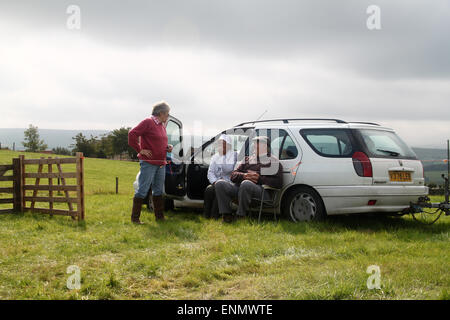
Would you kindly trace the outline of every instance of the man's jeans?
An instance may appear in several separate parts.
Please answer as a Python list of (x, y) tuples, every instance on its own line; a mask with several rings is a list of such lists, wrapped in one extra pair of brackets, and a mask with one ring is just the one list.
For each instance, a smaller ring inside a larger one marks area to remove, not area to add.
[[(237, 196), (239, 205), (236, 214), (240, 216), (245, 216), (250, 206), (251, 202), (253, 198), (260, 200), (263, 192), (263, 187), (248, 180), (244, 180), (239, 186), (231, 182), (224, 180), (220, 180), (215, 183), (216, 196), (218, 202), (219, 210), (220, 214), (231, 214), (231, 200)], [(269, 200), (270, 196), (266, 191), (265, 193), (264, 200)]]
[(139, 184), (137, 192), (135, 193), (135, 197), (143, 199), (147, 196), (150, 188), (152, 189), (152, 196), (159, 196), (163, 194), (165, 178), (165, 166), (153, 165), (147, 162), (140, 160), (140, 173), (138, 181)]

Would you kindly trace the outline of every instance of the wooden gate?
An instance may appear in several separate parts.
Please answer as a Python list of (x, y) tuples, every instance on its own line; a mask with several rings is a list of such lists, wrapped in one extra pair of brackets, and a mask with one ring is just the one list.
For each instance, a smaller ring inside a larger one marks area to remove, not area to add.
[[(12, 193), (14, 198), (0, 199), (0, 203), (12, 203), (13, 207), (9, 209), (0, 210), (0, 213), (19, 212), (29, 211), (39, 213), (54, 215), (70, 216), (79, 221), (85, 219), (84, 186), (84, 159), (82, 153), (77, 153), (75, 158), (53, 158), (27, 159), (22, 155), (18, 158), (13, 160), (13, 165), (8, 165), (0, 166), (0, 181), (13, 181), (13, 186), (6, 188), (0, 188), (0, 193)], [(71, 164), (74, 167), (72, 172), (63, 172), (62, 166)], [(13, 170), (13, 176), (3, 176), (2, 171)], [(32, 172), (31, 167), (37, 165), (37, 172)], [(37, 205), (42, 203), (47, 203), (47, 208)], [(42, 179), (48, 180), (48, 184), (41, 184)], [(62, 208), (67, 204), (67, 209)]]
[[(21, 202), (20, 193), (20, 186), (19, 188), (20, 180), (20, 171), (19, 159), (14, 159), (13, 164), (9, 165), (0, 165), (0, 181), (5, 181), (10, 182), (9, 186), (2, 185), (0, 188), (0, 195), (3, 195), (0, 199), (0, 204), (11, 204), (11, 208), (4, 208), (0, 209), (0, 214), (11, 213), (16, 211), (20, 211), (20, 200)], [(6, 174), (13, 170), (13, 174)], [(9, 197), (4, 198), (5, 193)]]

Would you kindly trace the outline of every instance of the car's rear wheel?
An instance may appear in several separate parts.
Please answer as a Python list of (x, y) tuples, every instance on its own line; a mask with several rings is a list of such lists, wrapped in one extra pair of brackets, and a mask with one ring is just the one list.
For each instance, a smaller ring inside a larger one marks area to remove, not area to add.
[(283, 201), (282, 210), (284, 215), (290, 218), (293, 222), (316, 221), (323, 220), (326, 216), (324, 206), (322, 200), (320, 196), (314, 189), (307, 187), (302, 186), (294, 189), (289, 192)]

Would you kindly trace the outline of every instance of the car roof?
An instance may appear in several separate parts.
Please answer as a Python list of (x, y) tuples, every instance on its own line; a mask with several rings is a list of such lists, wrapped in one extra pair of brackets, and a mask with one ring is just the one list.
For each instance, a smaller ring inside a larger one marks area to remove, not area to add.
[(258, 120), (246, 122), (240, 124), (235, 126), (234, 128), (249, 128), (249, 127), (257, 129), (260, 128), (304, 128), (344, 128), (363, 129), (367, 129), (386, 130), (393, 131), (392, 128), (385, 127), (373, 122), (365, 122), (357, 121), (349, 122), (342, 120), (338, 119), (318, 118), (295, 118), (291, 119), (276, 119)]

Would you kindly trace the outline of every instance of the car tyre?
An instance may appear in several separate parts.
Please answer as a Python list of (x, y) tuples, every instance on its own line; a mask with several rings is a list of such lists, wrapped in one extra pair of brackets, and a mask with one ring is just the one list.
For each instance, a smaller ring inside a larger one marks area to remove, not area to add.
[(289, 191), (288, 194), (284, 197), (282, 205), (282, 213), (292, 221), (294, 222), (317, 221), (322, 220), (326, 218), (326, 214), (323, 202), (319, 194), (313, 189), (309, 187), (301, 186)]

